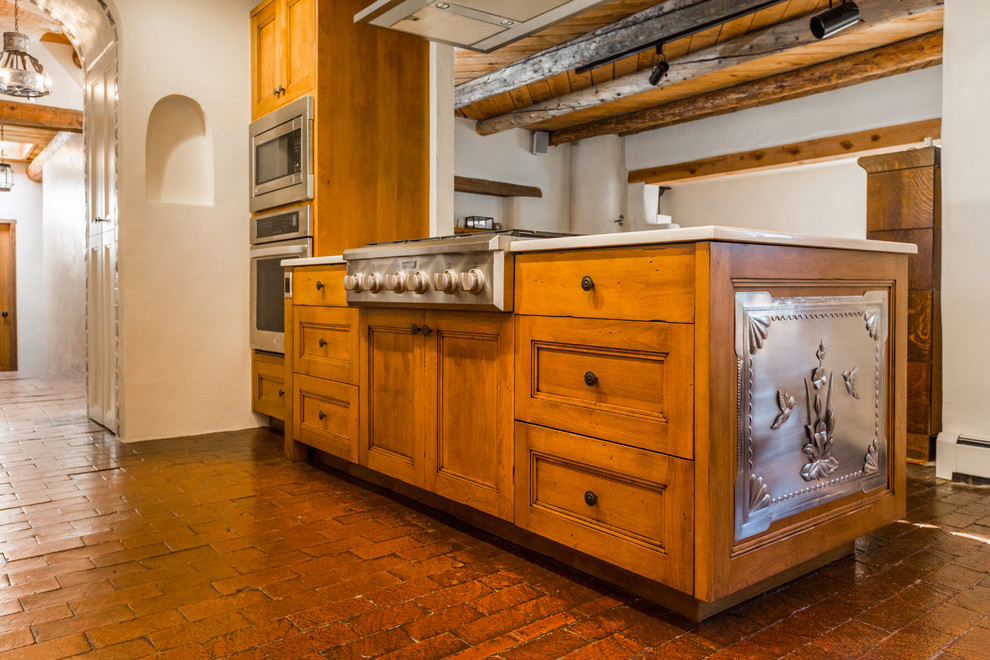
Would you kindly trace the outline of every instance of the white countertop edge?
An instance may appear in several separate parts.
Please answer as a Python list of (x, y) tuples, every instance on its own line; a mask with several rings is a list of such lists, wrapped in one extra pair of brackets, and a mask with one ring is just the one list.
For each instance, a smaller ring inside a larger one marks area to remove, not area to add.
[(346, 262), (341, 255), (333, 255), (335, 256), (321, 257), (295, 258), (282, 260), (280, 263), (282, 267), (315, 266), (324, 265), (346, 264)]
[(918, 247), (912, 244), (861, 239), (793, 234), (732, 228), (719, 226), (702, 226), (577, 236), (512, 241), (508, 249), (512, 252), (528, 252), (554, 250), (688, 242), (712, 240), (716, 241), (857, 250), (879, 252), (915, 254)]

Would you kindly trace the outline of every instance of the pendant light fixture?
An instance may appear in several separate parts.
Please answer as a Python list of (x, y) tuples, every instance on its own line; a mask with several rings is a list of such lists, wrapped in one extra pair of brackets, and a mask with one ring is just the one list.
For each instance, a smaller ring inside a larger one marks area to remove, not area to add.
[(5, 162), (5, 144), (3, 134), (4, 127), (0, 126), (0, 191), (6, 192), (10, 191), (14, 184), (13, 179), (13, 171), (11, 166)]
[(30, 47), (29, 37), (19, 32), (19, 15), (18, 0), (14, 0), (14, 31), (3, 33), (3, 50), (0, 54), (0, 93), (18, 97), (33, 98), (49, 95), (51, 88), (51, 77), (44, 73), (44, 67), (29, 53)]

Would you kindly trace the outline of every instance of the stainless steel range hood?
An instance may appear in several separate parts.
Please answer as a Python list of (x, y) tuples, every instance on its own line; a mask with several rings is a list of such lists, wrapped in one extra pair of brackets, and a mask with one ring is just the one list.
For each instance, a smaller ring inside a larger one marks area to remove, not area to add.
[(586, 10), (605, 3), (610, 0), (379, 0), (355, 15), (354, 22), (361, 22), (418, 35), (429, 40), (485, 53), (492, 51)]

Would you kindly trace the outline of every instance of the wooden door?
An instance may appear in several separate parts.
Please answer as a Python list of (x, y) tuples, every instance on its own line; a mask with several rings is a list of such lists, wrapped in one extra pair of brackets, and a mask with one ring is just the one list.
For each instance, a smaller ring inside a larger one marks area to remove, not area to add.
[(11, 223), (0, 223), (0, 371), (17, 371), (16, 288), (15, 233), (15, 225)]
[(283, 42), (281, 51), (283, 78), (281, 84), (286, 89), (279, 99), (279, 104), (290, 102), (315, 88), (316, 82), (316, 41), (317, 9), (315, 0), (286, 0), (284, 6), (282, 38)]
[(85, 92), (85, 128), (87, 135), (87, 177), (89, 208), (88, 236), (87, 329), (87, 407), (90, 418), (116, 433), (117, 329), (117, 264), (116, 117), (116, 46), (106, 50), (87, 72)]
[(422, 330), (427, 318), (423, 311), (398, 311), (372, 309), (361, 316), (361, 379), (362, 423), (359, 462), (367, 467), (419, 486), (424, 484), (424, 441), (433, 431), (435, 392), (427, 377), (426, 360), (432, 333)]
[(282, 75), (280, 67), (279, 42), (279, 27), (277, 17), (278, 0), (269, 0), (256, 8), (251, 15), (251, 73), (252, 119), (257, 119), (277, 107), (279, 103), (278, 89)]
[(428, 379), (436, 383), (435, 431), (428, 436), (426, 446), (427, 488), (445, 497), (509, 520), (513, 518), (512, 453), (512, 376), (513, 330), (511, 315), (493, 313), (435, 312), (428, 315), (427, 323), (433, 330), (433, 359), (427, 358)]

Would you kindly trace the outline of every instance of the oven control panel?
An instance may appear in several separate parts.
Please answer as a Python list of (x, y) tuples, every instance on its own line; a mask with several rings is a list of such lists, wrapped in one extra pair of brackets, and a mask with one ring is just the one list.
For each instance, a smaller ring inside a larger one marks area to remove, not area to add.
[(497, 311), (512, 311), (511, 264), (511, 257), (499, 250), (490, 252), (442, 253), (347, 260), (347, 273), (343, 282), (348, 303), (362, 305), (425, 307), (443, 307)]

